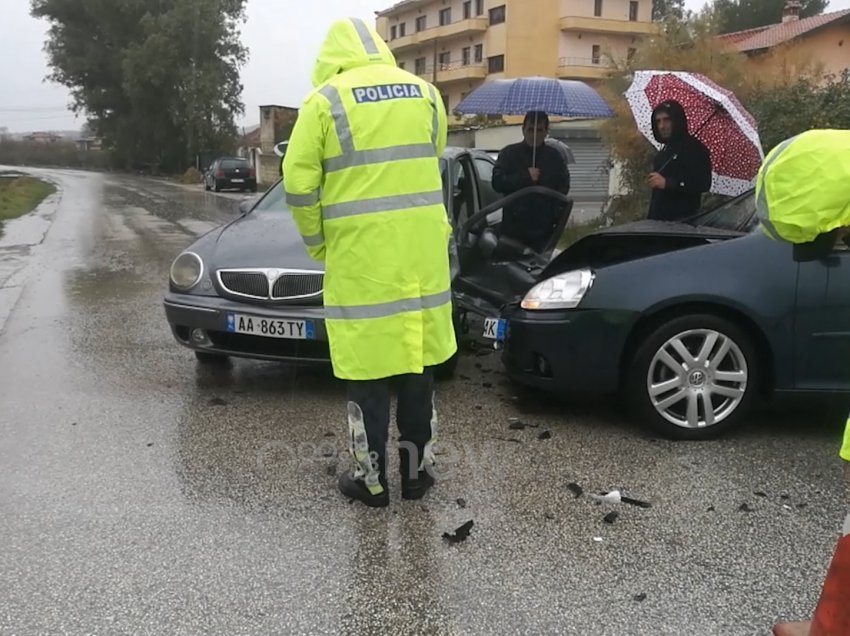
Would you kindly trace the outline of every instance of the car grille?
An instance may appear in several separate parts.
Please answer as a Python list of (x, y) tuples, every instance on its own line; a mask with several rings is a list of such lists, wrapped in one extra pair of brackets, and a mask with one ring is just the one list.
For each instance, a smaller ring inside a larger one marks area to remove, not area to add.
[(248, 270), (218, 270), (218, 276), (219, 282), (224, 293), (240, 299), (249, 298), (259, 300), (314, 300), (320, 297), (322, 293), (324, 276), (322, 272), (297, 271), (278, 269), (267, 269), (260, 268)]

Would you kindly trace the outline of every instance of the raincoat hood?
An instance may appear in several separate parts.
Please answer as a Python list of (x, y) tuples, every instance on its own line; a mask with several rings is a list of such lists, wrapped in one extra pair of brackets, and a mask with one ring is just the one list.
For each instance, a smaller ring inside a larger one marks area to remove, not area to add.
[(396, 60), (386, 43), (378, 34), (360, 18), (347, 18), (336, 21), (332, 24), (320, 48), (311, 78), (312, 83), (315, 88), (325, 83), (339, 73), (370, 64), (384, 64), (396, 66)]
[(787, 139), (771, 150), (760, 168), (756, 184), (756, 209), (765, 231), (776, 239), (796, 244), (811, 243), (836, 229), (850, 226), (850, 137), (850, 130), (813, 129)]
[[(653, 135), (659, 143), (668, 143), (679, 141), (689, 134), (687, 117), (684, 109), (680, 103), (674, 100), (666, 100), (661, 103), (653, 110), (651, 118)], [(673, 123), (673, 134), (671, 140), (664, 140), (660, 135), (655, 122), (656, 113), (665, 112), (670, 116)]]

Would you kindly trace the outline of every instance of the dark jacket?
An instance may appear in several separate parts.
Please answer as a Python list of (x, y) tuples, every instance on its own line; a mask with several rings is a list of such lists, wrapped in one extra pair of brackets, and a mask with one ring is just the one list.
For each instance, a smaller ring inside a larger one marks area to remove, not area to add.
[[(550, 188), (564, 194), (569, 193), (570, 177), (564, 155), (554, 147), (544, 144), (537, 147), (536, 162), (533, 162), (533, 150), (525, 141), (509, 145), (502, 149), (493, 172), (492, 185), (495, 191), (505, 195), (536, 185)], [(563, 213), (564, 203), (540, 194), (528, 194), (503, 209), (502, 235), (516, 239), (539, 250), (548, 242)], [(535, 185), (527, 171), (533, 165), (540, 169), (540, 179)]]
[(678, 220), (695, 214), (699, 211), (702, 201), (702, 194), (709, 191), (712, 183), (712, 174), (710, 154), (705, 145), (689, 133), (687, 117), (681, 105), (677, 102), (671, 100), (662, 103), (652, 112), (652, 127), (655, 138), (660, 142), (665, 142), (659, 135), (655, 122), (655, 114), (661, 110), (668, 112), (673, 122), (673, 136), (656, 155), (653, 162), (653, 170), (666, 178), (666, 186), (664, 190), (652, 189), (648, 218), (662, 220)]

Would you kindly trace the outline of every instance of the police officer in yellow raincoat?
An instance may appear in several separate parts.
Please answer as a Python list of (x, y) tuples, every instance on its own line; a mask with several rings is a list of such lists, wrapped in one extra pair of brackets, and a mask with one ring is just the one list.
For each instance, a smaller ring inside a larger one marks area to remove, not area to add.
[[(800, 261), (817, 259), (829, 254), (838, 240), (850, 241), (850, 130), (825, 130), (817, 129), (805, 132), (784, 141), (768, 153), (760, 169), (756, 186), (757, 211), (764, 230), (773, 238), (794, 244), (795, 259)], [(850, 461), (850, 416), (848, 418), (839, 455), (846, 463)], [(845, 471), (850, 485), (850, 462), (845, 466)], [(845, 523), (845, 533), (850, 531), (850, 514)]]
[(374, 507), (388, 506), (386, 449), (392, 388), (397, 390), (402, 497), (420, 499), (435, 482), (431, 470), (437, 420), (433, 397), (433, 368), (451, 358), (457, 351), (453, 322), (449, 253), (450, 226), (444, 204), (439, 160), (447, 141), (447, 115), (438, 89), (399, 67), (383, 39), (361, 19), (343, 19), (332, 24), (318, 55), (312, 75), (314, 90), (305, 97), (283, 161), (285, 197), (310, 256), (325, 263), (324, 304), (334, 374), (348, 382), (348, 419), (355, 470), (340, 477), (338, 488), (344, 494)]

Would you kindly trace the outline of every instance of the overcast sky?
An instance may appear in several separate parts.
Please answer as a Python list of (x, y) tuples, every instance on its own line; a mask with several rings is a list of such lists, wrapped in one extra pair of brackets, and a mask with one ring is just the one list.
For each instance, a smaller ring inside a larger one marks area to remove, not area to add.
[[(258, 105), (265, 104), (299, 105), (303, 94), (310, 89), (309, 76), (315, 54), (327, 28), (333, 19), (347, 16), (358, 16), (374, 22), (374, 11), (393, 5), (396, 0), (315, 0), (299, 3), (296, 11), (284, 7), (291, 3), (278, 0), (247, 0), (248, 21), (242, 27), (242, 42), (250, 48), (250, 60), (242, 70), (246, 111), (238, 125), (250, 126), (259, 123)], [(29, 16), (29, 0), (5, 0), (0, 23), (0, 103), (0, 127), (7, 127), (10, 131), (55, 130), (76, 130), (83, 124), (66, 109), (70, 98), (65, 88), (42, 80), (48, 73), (43, 45), (48, 24)], [(831, 0), (827, 11), (850, 8), (850, 0)], [(686, 0), (687, 8), (696, 9), (703, 4), (702, 0)]]

